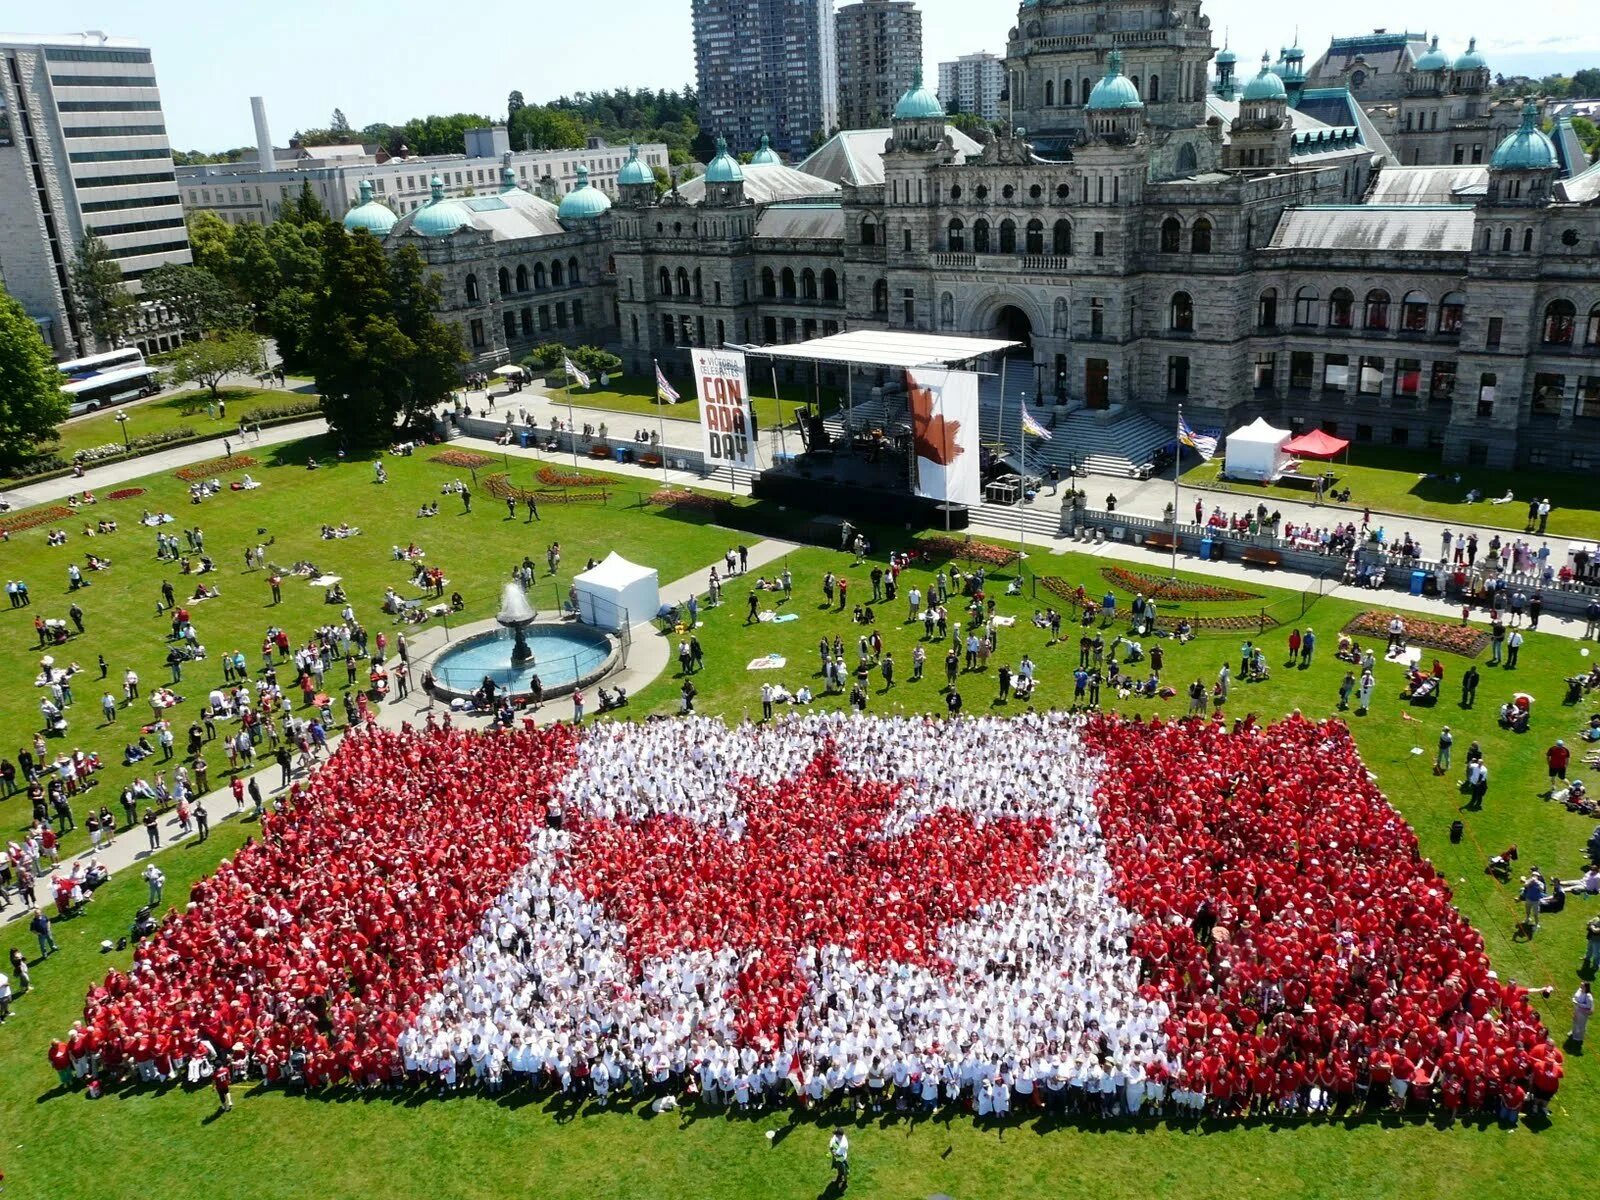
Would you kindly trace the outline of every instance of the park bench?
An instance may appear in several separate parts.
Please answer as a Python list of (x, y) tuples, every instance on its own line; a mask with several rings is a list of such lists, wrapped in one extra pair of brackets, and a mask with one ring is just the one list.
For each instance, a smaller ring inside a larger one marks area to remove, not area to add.
[(1145, 547), (1170, 550), (1177, 547), (1177, 539), (1173, 533), (1156, 531), (1147, 534), (1144, 540)]
[(1277, 550), (1255, 547), (1244, 549), (1240, 556), (1241, 562), (1270, 567), (1277, 567), (1282, 565), (1282, 554)]

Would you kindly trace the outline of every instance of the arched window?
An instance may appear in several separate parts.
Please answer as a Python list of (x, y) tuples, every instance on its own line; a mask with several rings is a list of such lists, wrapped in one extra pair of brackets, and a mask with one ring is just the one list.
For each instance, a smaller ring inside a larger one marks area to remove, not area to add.
[(1353, 326), (1353, 295), (1348, 289), (1340, 288), (1331, 293), (1328, 306), (1328, 326), (1335, 328), (1347, 329)]
[[(546, 285), (546, 274), (544, 265), (541, 263), (536, 263), (534, 268), (533, 277), (534, 287), (536, 290), (543, 289)], [(663, 291), (670, 291), (670, 287), (665, 287)]]
[(576, 257), (570, 257), (567, 265), (568, 275), (568, 283), (572, 286), (577, 286), (581, 281), (581, 274), (580, 265)]
[(1533, 230), (1530, 228), (1524, 231), (1522, 248), (1524, 252), (1531, 252), (1533, 248)]
[(631, 340), (633, 344), (637, 344), (639, 340), (638, 319), (637, 315), (630, 315), (631, 333)]
[(1277, 327), (1278, 294), (1275, 288), (1267, 288), (1258, 296), (1257, 317), (1257, 327), (1265, 329)]
[(782, 270), (780, 278), (781, 294), (783, 298), (796, 298), (796, 278), (792, 269), (787, 267)]
[(1159, 102), (1161, 98), (1160, 93), (1160, 81), (1158, 75), (1152, 74), (1149, 78), (1147, 100), (1152, 103)]
[(1483, 251), (1487, 253), (1493, 250), (1493, 231), (1489, 228), (1485, 228), (1483, 238)]
[(1402, 302), (1400, 318), (1400, 328), (1404, 333), (1423, 333), (1427, 332), (1429, 303), (1427, 297), (1423, 292), (1414, 291), (1406, 294)]
[(1296, 292), (1293, 318), (1295, 326), (1314, 326), (1317, 322), (1317, 309), (1320, 298), (1315, 288), (1303, 287)]
[(1585, 345), (1591, 347), (1600, 346), (1600, 304), (1595, 304), (1588, 313), (1585, 336)]
[(676, 274), (677, 294), (680, 296), (686, 296), (690, 294), (690, 281), (688, 273), (685, 268), (679, 267)]
[(663, 297), (671, 296), (672, 292), (672, 282), (670, 270), (664, 266), (660, 268), (658, 276), (658, 292)]
[(814, 301), (817, 297), (817, 282), (815, 272), (810, 268), (805, 268), (801, 276), (801, 296), (805, 299)]
[(1207, 254), (1211, 252), (1212, 244), (1212, 224), (1208, 219), (1201, 217), (1194, 223), (1191, 233), (1191, 252), (1197, 254)]
[(833, 269), (829, 268), (824, 270), (822, 277), (822, 298), (826, 301), (835, 301), (839, 300), (837, 276)]
[(1081, 92), (1080, 104), (1087, 105), (1092, 87), (1092, 81), (1086, 78), (1081, 81)]
[(1512, 248), (1512, 230), (1508, 227), (1502, 231), (1501, 248), (1501, 252), (1509, 252)]
[(563, 264), (558, 260), (551, 264), (551, 282), (553, 287), (560, 287), (564, 285), (564, 271)]
[(479, 287), (476, 275), (470, 273), (466, 276), (465, 283), (465, 287), (466, 297), (469, 302), (475, 302), (479, 300)]
[(1134, 90), (1135, 94), (1140, 94), (1140, 77), (1137, 75), (1133, 75), (1128, 78)]
[(947, 227), (947, 249), (951, 252), (963, 252), (965, 247), (965, 237), (964, 224), (960, 218), (952, 218)]
[(693, 293), (696, 298), (703, 298), (703, 281), (701, 269), (697, 267), (693, 274)]
[(529, 277), (526, 265), (519, 265), (516, 270), (515, 277), (516, 290), (519, 292), (526, 292), (529, 288)]
[(1372, 289), (1367, 295), (1364, 306), (1364, 317), (1363, 324), (1365, 329), (1375, 331), (1387, 331), (1390, 326), (1389, 311), (1391, 302), (1389, 294), (1381, 289)]
[(873, 290), (873, 302), (874, 312), (879, 314), (888, 313), (888, 286), (886, 280), (880, 279), (875, 282)]
[(1464, 318), (1464, 294), (1457, 292), (1449, 292), (1441, 300), (1438, 311), (1437, 332), (1449, 336), (1459, 336)]
[(1174, 217), (1168, 217), (1162, 223), (1160, 230), (1160, 252), (1165, 253), (1179, 253), (1181, 248), (1181, 225), (1178, 219)]
[(1016, 224), (1012, 219), (1006, 218), (1001, 221), (999, 228), (999, 254), (1014, 254), (1016, 250)]
[(973, 247), (975, 252), (979, 254), (986, 254), (990, 252), (990, 227), (987, 219), (979, 218), (973, 224)]
[(1046, 80), (1044, 86), (1044, 104), (1048, 107), (1054, 105), (1054, 82), (1050, 80)]
[(498, 272), (498, 282), (500, 294), (503, 296), (510, 293), (511, 274), (507, 268), (502, 266)]
[(1032, 255), (1042, 255), (1044, 251), (1044, 228), (1042, 220), (1032, 219), (1026, 227), (1026, 253)]
[(1054, 223), (1053, 232), (1053, 254), (1064, 256), (1072, 254), (1072, 228), (1070, 222), (1065, 219), (1059, 219)]
[(869, 215), (863, 219), (860, 228), (862, 246), (873, 246), (877, 244), (877, 226), (873, 217)]
[(1068, 331), (1068, 324), (1069, 312), (1068, 301), (1063, 297), (1059, 297), (1054, 301), (1053, 310), (1053, 332), (1057, 335), (1065, 335)]
[(1549, 302), (1544, 311), (1541, 340), (1544, 345), (1570, 345), (1573, 340), (1575, 326), (1576, 310), (1572, 302), (1564, 299), (1559, 299)]
[(776, 282), (776, 277), (771, 267), (764, 267), (761, 274), (762, 296), (771, 299), (777, 295)]
[(1189, 293), (1179, 291), (1172, 296), (1169, 307), (1169, 326), (1172, 332), (1193, 332), (1194, 318), (1192, 299)]

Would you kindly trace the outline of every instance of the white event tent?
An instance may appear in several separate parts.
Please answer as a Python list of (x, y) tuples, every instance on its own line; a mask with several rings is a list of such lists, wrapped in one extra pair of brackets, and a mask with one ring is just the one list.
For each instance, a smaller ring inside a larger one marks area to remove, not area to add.
[(1292, 438), (1292, 432), (1274, 428), (1259, 416), (1255, 422), (1228, 435), (1225, 448), (1225, 473), (1228, 478), (1253, 481), (1268, 481), (1277, 477), (1291, 457), (1283, 448)]
[(657, 569), (635, 565), (613, 551), (606, 559), (593, 568), (577, 576), (574, 581), (580, 620), (595, 627), (615, 632), (628, 625), (648, 622), (656, 616), (661, 603)]

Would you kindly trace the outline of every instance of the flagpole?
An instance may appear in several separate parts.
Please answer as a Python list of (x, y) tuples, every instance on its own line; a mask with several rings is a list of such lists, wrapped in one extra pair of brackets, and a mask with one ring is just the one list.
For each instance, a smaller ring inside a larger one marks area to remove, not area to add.
[(578, 462), (575, 425), (571, 392), (571, 377), (567, 362), (564, 357), (563, 368), (567, 404), (569, 412), (569, 440), (572, 450), (574, 469), (578, 469)]
[(657, 389), (659, 440), (659, 453), (663, 475), (664, 486), (668, 484), (667, 451), (663, 408), (665, 399), (661, 394), (659, 383), (662, 375), (658, 360), (653, 357), (652, 364), (656, 375)]
[(1172, 530), (1172, 572), (1175, 579), (1177, 571), (1179, 500), (1179, 481), (1181, 462), (1182, 443), (1181, 432), (1183, 424), (1183, 411), (1181, 400), (1178, 405), (1177, 430), (1174, 458), (1174, 488)]
[[(1026, 392), (1019, 395), (1019, 455), (1021, 484), (1018, 502), (1019, 512), (1019, 546), (1022, 551), (1021, 558), (1025, 560), (1027, 483), (1026, 456), (1027, 434), (1022, 417), (1026, 401)], [(1019, 564), (1019, 577), (1022, 569)]]

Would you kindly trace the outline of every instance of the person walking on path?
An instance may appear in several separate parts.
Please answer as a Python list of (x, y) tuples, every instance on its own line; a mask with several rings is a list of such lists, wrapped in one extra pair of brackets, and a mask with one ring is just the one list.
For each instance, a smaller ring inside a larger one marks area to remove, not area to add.
[(150, 849), (155, 850), (160, 848), (161, 844), (159, 821), (154, 809), (147, 807), (142, 818), (142, 822), (145, 828)]

